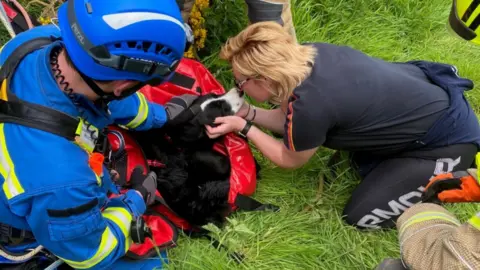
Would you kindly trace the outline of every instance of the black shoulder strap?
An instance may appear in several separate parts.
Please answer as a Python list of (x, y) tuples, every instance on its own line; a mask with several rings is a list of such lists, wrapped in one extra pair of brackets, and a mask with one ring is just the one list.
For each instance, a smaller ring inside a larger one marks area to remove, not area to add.
[(26, 42), (22, 44), (14, 50), (6, 60), (2, 66), (0, 70), (0, 80), (2, 81), (7, 78), (13, 75), (15, 69), (24, 57), (30, 53), (44, 46), (48, 45), (52, 43), (52, 38), (46, 37), (42, 37), (40, 38), (36, 38)]
[(61, 136), (70, 140), (74, 140), (76, 131), (80, 120), (62, 112), (40, 105), (21, 100), (13, 93), (9, 89), (9, 84), (18, 65), (25, 56), (34, 51), (42, 47), (52, 43), (52, 38), (43, 37), (30, 40), (16, 48), (6, 60), (0, 70), (0, 80), (1, 84), (0, 97), (0, 123), (13, 123), (41, 130)]

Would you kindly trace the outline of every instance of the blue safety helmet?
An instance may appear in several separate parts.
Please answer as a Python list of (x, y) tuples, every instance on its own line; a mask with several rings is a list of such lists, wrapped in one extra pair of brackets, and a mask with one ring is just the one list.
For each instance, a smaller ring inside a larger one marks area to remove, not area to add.
[(116, 0), (112, 1), (102, 0), (69, 0), (59, 8), (58, 15), (59, 26), (66, 49), (73, 63), (82, 75), (95, 80), (130, 80), (139, 81), (143, 84), (157, 84), (169, 79), (183, 55), (186, 43), (186, 33), (184, 23), (178, 6), (175, 0)]

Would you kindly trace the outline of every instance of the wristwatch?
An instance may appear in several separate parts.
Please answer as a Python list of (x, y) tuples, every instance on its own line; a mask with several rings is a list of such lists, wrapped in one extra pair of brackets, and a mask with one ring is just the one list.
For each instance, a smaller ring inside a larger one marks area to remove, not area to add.
[(247, 133), (248, 133), (252, 125), (252, 122), (247, 120), (245, 125), (241, 131), (240, 130), (239, 135), (243, 136), (245, 138), (247, 137)]

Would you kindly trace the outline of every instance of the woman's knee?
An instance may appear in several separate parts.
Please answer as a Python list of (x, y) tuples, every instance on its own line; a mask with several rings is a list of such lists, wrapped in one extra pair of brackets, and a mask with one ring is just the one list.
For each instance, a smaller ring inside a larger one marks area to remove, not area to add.
[(388, 204), (387, 207), (391, 209), (386, 210), (379, 207), (373, 207), (367, 208), (367, 205), (363, 207), (357, 203), (356, 204), (350, 203), (343, 209), (342, 217), (345, 223), (349, 225), (353, 226), (359, 229), (387, 229), (395, 227), (395, 223), (398, 217), (408, 208), (402, 205), (398, 205)]

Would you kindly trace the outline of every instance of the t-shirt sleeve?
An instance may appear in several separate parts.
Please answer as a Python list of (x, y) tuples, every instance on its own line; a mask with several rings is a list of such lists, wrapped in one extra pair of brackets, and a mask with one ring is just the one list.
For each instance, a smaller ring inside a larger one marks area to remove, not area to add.
[(325, 142), (327, 133), (333, 125), (333, 117), (327, 108), (322, 103), (318, 103), (316, 98), (299, 97), (294, 93), (290, 98), (288, 102), (286, 118), (283, 137), (285, 146), (290, 150), (295, 151), (302, 151), (312, 149), (320, 146)]

